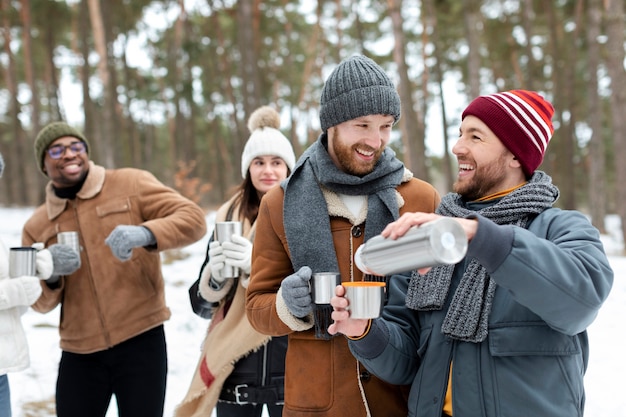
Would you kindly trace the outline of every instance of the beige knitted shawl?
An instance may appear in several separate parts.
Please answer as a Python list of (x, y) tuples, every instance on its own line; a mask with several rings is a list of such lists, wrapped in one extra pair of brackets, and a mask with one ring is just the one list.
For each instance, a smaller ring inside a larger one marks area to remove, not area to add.
[[(237, 288), (231, 304), (225, 317), (224, 314), (225, 303), (222, 301), (210, 322), (205, 340), (202, 345), (200, 358), (186, 396), (176, 408), (174, 417), (203, 417), (210, 416), (218, 400), (223, 384), (234, 368), (234, 364), (241, 358), (265, 345), (271, 338), (259, 333), (253, 329), (246, 317), (245, 308), (245, 296), (246, 288), (239, 284), (243, 277), (239, 277), (236, 282)], [(249, 238), (253, 235), (255, 227), (246, 220), (243, 224), (243, 234)], [(216, 216), (216, 221), (224, 220), (227, 207), (232, 203), (233, 199), (221, 207)], [(239, 215), (239, 206), (233, 211), (233, 219), (237, 219)]]

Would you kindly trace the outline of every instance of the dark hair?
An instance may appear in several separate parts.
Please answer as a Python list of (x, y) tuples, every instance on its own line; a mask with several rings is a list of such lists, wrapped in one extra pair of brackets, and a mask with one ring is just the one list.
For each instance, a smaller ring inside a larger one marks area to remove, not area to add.
[(246, 177), (236, 189), (237, 196), (233, 202), (233, 206), (239, 205), (239, 215), (241, 220), (248, 219), (251, 225), (253, 224), (257, 217), (260, 204), (260, 198), (257, 191), (253, 185), (249, 173)]
[[(248, 219), (250, 224), (254, 224), (257, 217), (261, 199), (258, 192), (254, 186), (248, 170), (245, 178), (236, 189), (237, 196), (233, 202), (233, 206), (239, 205), (239, 216), (241, 220)], [(287, 166), (287, 176), (290, 176), (291, 171)]]

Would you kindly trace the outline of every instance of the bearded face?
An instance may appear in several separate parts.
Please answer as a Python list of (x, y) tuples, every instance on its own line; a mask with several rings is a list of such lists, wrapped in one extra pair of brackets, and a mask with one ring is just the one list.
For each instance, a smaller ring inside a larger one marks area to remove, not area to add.
[(348, 121), (329, 129), (328, 136), (329, 153), (336, 165), (346, 173), (357, 176), (363, 176), (371, 173), (374, 169), (390, 139), (393, 117), (382, 115), (370, 115)]
[(508, 151), (503, 151), (497, 158), (485, 163), (478, 164), (474, 161), (468, 162), (459, 161), (459, 173), (472, 171), (471, 175), (467, 176), (459, 175), (453, 186), (454, 192), (458, 193), (467, 201), (474, 201), (500, 190), (507, 176), (506, 170), (508, 163)]

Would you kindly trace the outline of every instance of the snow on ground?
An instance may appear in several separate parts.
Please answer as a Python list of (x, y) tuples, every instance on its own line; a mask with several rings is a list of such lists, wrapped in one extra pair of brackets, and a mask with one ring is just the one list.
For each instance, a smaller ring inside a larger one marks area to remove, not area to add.
[[(587, 397), (586, 416), (594, 417), (623, 415), (626, 408), (626, 397), (623, 393), (622, 377), (626, 374), (626, 361), (623, 354), (626, 350), (626, 338), (624, 322), (626, 314), (626, 257), (619, 256), (623, 246), (618, 219), (609, 216), (606, 227), (612, 232), (602, 238), (615, 273), (615, 283), (610, 295), (595, 321), (589, 329), (590, 347), (590, 363), (585, 379)], [(208, 236), (200, 241), (183, 249), (182, 253), (186, 258), (167, 263), (163, 267), (168, 305), (172, 311), (172, 317), (165, 325), (168, 350), (169, 369), (164, 416), (171, 417), (175, 407), (185, 395), (197, 362), (207, 325), (206, 321), (195, 316), (190, 309), (187, 289), (196, 278), (204, 257)], [(9, 374), (14, 417), (49, 417), (55, 415), (53, 404), (57, 369), (60, 353), (58, 345), (58, 309), (43, 315), (30, 310), (22, 317), (30, 344), (31, 367), (25, 371)], [(20, 245), (21, 226), (31, 214), (33, 209), (0, 208), (0, 237), (8, 247)], [(117, 416), (117, 411), (113, 401), (106, 417)], [(207, 215), (208, 228), (212, 230), (214, 212)]]

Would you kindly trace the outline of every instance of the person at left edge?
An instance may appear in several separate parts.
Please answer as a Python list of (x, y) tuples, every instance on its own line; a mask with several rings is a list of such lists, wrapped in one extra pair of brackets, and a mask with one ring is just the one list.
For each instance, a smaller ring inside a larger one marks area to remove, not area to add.
[[(59, 254), (63, 257), (64, 250), (71, 251), (70, 247), (57, 244), (49, 249), (42, 249), (37, 251), (35, 276), (23, 276), (11, 277), (9, 265), (9, 251), (0, 239), (0, 417), (11, 417), (12, 414), (8, 373), (20, 371), (26, 369), (30, 363), (28, 344), (26, 336), (20, 317), (27, 311), (28, 307), (38, 299), (42, 292), (40, 281), (48, 279), (55, 271), (53, 261), (60, 259)], [(0, 178), (4, 169), (4, 161), (0, 153)], [(73, 262), (78, 262), (76, 255)]]
[(56, 388), (57, 417), (104, 416), (114, 393), (120, 415), (154, 417), (163, 416), (167, 368), (167, 354), (163, 324), (172, 314), (166, 305), (159, 252), (188, 245), (202, 238), (206, 231), (205, 215), (200, 207), (163, 184), (147, 171), (132, 168), (106, 169), (89, 160), (89, 142), (82, 133), (64, 122), (53, 122), (42, 129), (36, 137), (34, 148), (37, 166), (50, 180), (46, 187), (46, 200), (25, 223), (22, 234), (23, 246), (42, 241), (47, 246), (55, 243), (58, 232), (77, 231), (80, 237), (80, 267), (69, 275), (53, 276), (42, 284), (43, 293), (32, 308), (44, 314), (60, 304), (60, 346), (62, 350)]

